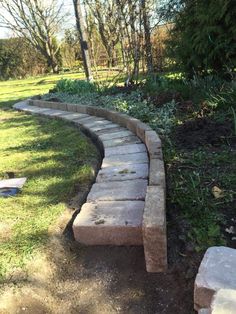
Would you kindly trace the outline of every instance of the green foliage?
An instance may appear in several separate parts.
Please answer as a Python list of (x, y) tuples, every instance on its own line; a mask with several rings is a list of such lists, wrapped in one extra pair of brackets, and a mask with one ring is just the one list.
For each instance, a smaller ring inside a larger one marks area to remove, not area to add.
[(77, 94), (81, 95), (90, 93), (97, 92), (98, 90), (98, 86), (94, 83), (88, 82), (84, 80), (77, 80), (67, 79), (63, 79), (59, 81), (58, 81), (56, 85), (55, 90), (58, 92), (66, 92), (70, 94)]
[(207, 1), (203, 0), (197, 1), (183, 0), (181, 9), (176, 15), (174, 19), (175, 26), (173, 30), (169, 47), (171, 56), (175, 59), (178, 66), (191, 77), (195, 74), (207, 75), (210, 72), (220, 75), (233, 75), (236, 64), (236, 32), (235, 23), (236, 9), (234, 0), (211, 0)]
[(13, 38), (9, 39), (0, 39), (0, 80), (7, 80), (11, 78), (20, 78), (41, 73), (46, 71), (47, 67), (45, 59), (25, 40), (21, 38)]

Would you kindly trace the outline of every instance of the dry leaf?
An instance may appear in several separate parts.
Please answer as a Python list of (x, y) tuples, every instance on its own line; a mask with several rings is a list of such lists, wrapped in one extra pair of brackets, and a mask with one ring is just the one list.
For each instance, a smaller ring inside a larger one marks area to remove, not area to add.
[(223, 198), (224, 196), (224, 191), (219, 188), (220, 187), (214, 186), (212, 189), (212, 193), (216, 199)]

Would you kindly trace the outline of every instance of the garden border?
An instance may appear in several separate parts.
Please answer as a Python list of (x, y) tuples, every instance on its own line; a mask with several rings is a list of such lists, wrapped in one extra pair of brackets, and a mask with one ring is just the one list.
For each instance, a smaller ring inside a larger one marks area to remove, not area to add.
[[(28, 111), (32, 113), (40, 114), (40, 112), (27, 110), (27, 107), (34, 106), (42, 108), (46, 108), (68, 112), (72, 112), (86, 114), (93, 116), (104, 118), (128, 129), (140, 138), (141, 141), (146, 145), (149, 157), (149, 179), (146, 194), (142, 225), (142, 232), (143, 242), (146, 264), (146, 268), (148, 272), (163, 272), (167, 270), (167, 247), (166, 224), (166, 211), (165, 207), (166, 199), (166, 193), (165, 172), (162, 151), (161, 141), (157, 133), (146, 124), (137, 119), (116, 111), (99, 107), (57, 102), (53, 102), (30, 99), (29, 100), (23, 101), (14, 105), (14, 108), (19, 110)], [(96, 134), (89, 130), (89, 128), (84, 127), (81, 129), (95, 140), (95, 142), (99, 147), (100, 151), (104, 150), (102, 143)], [(60, 118), (60, 116), (55, 116), (56, 118)]]

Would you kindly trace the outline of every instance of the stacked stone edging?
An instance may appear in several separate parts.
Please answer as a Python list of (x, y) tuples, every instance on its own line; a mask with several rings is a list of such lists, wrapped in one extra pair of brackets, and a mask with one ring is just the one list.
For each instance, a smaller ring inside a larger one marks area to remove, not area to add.
[[(147, 272), (164, 272), (167, 268), (167, 250), (166, 227), (165, 198), (165, 174), (161, 141), (157, 133), (144, 123), (137, 119), (116, 111), (98, 107), (47, 101), (29, 99), (28, 104), (39, 107), (86, 114), (99, 117), (104, 118), (128, 129), (140, 138), (141, 141), (146, 145), (149, 156), (149, 178), (144, 210), (142, 228), (143, 241), (146, 263)], [(86, 127), (83, 130), (83, 131), (98, 140), (100, 151), (102, 151), (102, 143), (95, 134)], [(15, 107), (17, 110), (17, 103)]]

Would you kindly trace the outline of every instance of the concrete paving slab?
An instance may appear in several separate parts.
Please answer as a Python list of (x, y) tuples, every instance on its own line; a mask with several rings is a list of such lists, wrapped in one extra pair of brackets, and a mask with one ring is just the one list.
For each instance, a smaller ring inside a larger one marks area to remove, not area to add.
[(131, 164), (123, 166), (111, 167), (104, 168), (100, 170), (97, 176), (96, 181), (96, 182), (117, 181), (122, 181), (138, 179), (147, 179), (148, 177), (148, 168), (149, 168), (147, 163), (143, 164)]
[(142, 235), (141, 228), (144, 205), (144, 201), (117, 201), (113, 202), (99, 202), (95, 204), (91, 203), (87, 203), (83, 205), (73, 224), (73, 230), (75, 238), (78, 242), (88, 245), (142, 245)]
[(87, 202), (112, 201), (116, 201), (135, 200), (144, 200), (145, 198), (147, 186), (147, 180), (137, 179), (137, 180), (110, 182), (94, 183), (87, 198)]
[(113, 132), (109, 130), (108, 131), (106, 134), (99, 135), (99, 138), (104, 141), (109, 140), (115, 139), (118, 138), (126, 137), (132, 135), (134, 135), (131, 131), (127, 130), (115, 132)]
[(141, 143), (140, 139), (136, 136), (132, 135), (130, 136), (124, 137), (112, 139), (110, 140), (103, 141), (103, 144), (105, 148), (108, 147), (114, 147), (122, 145), (131, 144)]
[(137, 153), (146, 152), (146, 146), (143, 144), (128, 144), (126, 145), (113, 147), (109, 147), (105, 149), (105, 157), (108, 157), (114, 155), (132, 154)]
[(194, 306), (196, 310), (203, 308), (210, 308), (212, 301), (213, 296), (218, 290), (223, 289), (229, 289), (236, 290), (236, 250), (226, 247), (210, 247), (206, 252), (202, 261), (195, 281), (194, 292)]
[(102, 169), (104, 168), (116, 166), (121, 166), (125, 167), (125, 166), (130, 164), (147, 163), (149, 162), (148, 156), (146, 152), (142, 152), (140, 153), (128, 154), (118, 155), (114, 155), (107, 157), (104, 158), (102, 164)]

